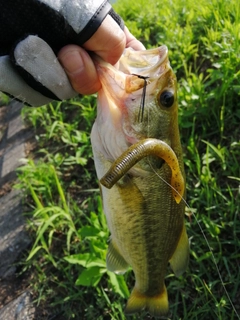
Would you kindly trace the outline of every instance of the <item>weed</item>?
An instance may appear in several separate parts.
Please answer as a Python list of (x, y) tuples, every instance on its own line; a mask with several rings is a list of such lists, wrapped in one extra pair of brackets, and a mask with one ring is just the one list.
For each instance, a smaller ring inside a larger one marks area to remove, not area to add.
[[(240, 171), (239, 167), (240, 155), (240, 98), (239, 69), (240, 9), (238, 0), (208, 0), (137, 1), (119, 0), (116, 4), (115, 9), (124, 19), (131, 32), (143, 42), (147, 48), (164, 44), (168, 45), (171, 64), (178, 76), (179, 118), (184, 154), (184, 159), (187, 176), (188, 203), (191, 209), (187, 209), (188, 219), (186, 224), (191, 244), (191, 253), (189, 269), (179, 280), (169, 271), (166, 281), (169, 295), (171, 319), (236, 319), (237, 316), (227, 296), (216, 269), (211, 252), (213, 253), (226, 289), (239, 315), (240, 312), (240, 255), (239, 251), (240, 227), (240, 194), (239, 183)], [(100, 197), (93, 164), (89, 135), (95, 115), (95, 95), (62, 103), (55, 103), (39, 108), (25, 108), (24, 115), (28, 122), (35, 128), (38, 145), (37, 160), (30, 160), (19, 171), (19, 188), (26, 191), (26, 201), (28, 205), (29, 229), (33, 236), (34, 244), (25, 266), (35, 270), (34, 287), (37, 303), (51, 308), (53, 314), (62, 315), (64, 319), (108, 319), (121, 320), (126, 319), (122, 309), (129, 294), (128, 289), (133, 287), (133, 277), (130, 270), (125, 276), (117, 276), (106, 270), (105, 259), (108, 236), (108, 230), (100, 202)], [(126, 318), (129, 319), (151, 319), (144, 313), (140, 316)], [(203, 231), (209, 243), (208, 247), (201, 231)], [(196, 219), (191, 217), (191, 213), (195, 213)]]

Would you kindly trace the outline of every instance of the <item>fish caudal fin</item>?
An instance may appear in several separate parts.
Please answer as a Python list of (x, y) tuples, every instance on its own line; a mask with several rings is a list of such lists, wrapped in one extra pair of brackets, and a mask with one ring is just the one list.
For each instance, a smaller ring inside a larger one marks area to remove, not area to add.
[(128, 268), (128, 264), (122, 256), (119, 251), (117, 247), (111, 239), (108, 248), (107, 256), (106, 260), (107, 268), (108, 270), (116, 273), (117, 274), (122, 274), (126, 272)]
[(125, 309), (125, 314), (132, 314), (138, 312), (139, 312), (144, 309), (149, 312), (152, 316), (158, 317), (167, 315), (169, 310), (168, 299), (167, 291), (165, 286), (164, 285), (163, 292), (157, 295), (153, 296), (147, 296), (143, 294), (141, 294), (135, 287), (133, 290), (129, 299), (128, 300), (127, 305)]
[(170, 265), (173, 271), (176, 276), (180, 276), (186, 269), (188, 265), (189, 257), (189, 243), (185, 225), (183, 225), (183, 227), (181, 235), (176, 249), (174, 253), (169, 262), (170, 262)]

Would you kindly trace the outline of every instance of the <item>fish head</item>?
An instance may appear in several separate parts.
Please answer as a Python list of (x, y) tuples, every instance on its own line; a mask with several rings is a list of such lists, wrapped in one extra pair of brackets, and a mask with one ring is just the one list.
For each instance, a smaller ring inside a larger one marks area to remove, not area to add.
[(98, 94), (98, 114), (94, 125), (92, 134), (97, 142), (97, 146), (107, 159), (112, 161), (119, 157), (129, 146), (145, 138), (155, 138), (163, 141), (173, 148), (178, 135), (177, 104), (177, 85), (176, 78), (169, 63), (168, 54), (168, 50), (166, 46), (162, 46), (154, 49), (140, 51), (136, 51), (130, 48), (126, 49), (119, 61), (117, 66), (113, 66), (105, 62), (99, 58), (96, 59), (96, 67), (102, 87)]

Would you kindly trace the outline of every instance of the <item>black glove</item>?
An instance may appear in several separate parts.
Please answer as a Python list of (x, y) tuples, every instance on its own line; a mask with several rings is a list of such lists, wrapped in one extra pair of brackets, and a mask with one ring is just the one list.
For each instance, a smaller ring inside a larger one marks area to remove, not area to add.
[(39, 106), (47, 103), (53, 100), (64, 100), (73, 97), (77, 94), (72, 88), (64, 71), (56, 57), (59, 50), (64, 46), (68, 44), (75, 44), (81, 46), (96, 32), (107, 14), (110, 14), (123, 30), (124, 25), (121, 19), (113, 10), (108, 1), (94, 0), (0, 0), (0, 91), (4, 92), (22, 101), (34, 106)]

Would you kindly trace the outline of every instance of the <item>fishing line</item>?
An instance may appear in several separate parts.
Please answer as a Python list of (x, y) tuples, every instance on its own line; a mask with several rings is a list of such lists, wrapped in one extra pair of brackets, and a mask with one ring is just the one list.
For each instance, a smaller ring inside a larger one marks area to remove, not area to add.
[(217, 263), (213, 252), (208, 241), (203, 229), (195, 214), (190, 207), (187, 202), (179, 193), (174, 187), (159, 175), (153, 167), (149, 160), (148, 161), (148, 162), (151, 168), (156, 175), (165, 183), (177, 193), (181, 198), (190, 211), (190, 212), (193, 216), (194, 217), (205, 240), (210, 251), (212, 258), (213, 261), (217, 271), (217, 273), (221, 282), (223, 288), (233, 310), (236, 315), (237, 315), (238, 319), (240, 319), (240, 316), (237, 311), (231, 299), (224, 283)]
[[(221, 284), (233, 310), (239, 320), (240, 320), (240, 316), (237, 311), (236, 308), (233, 303), (227, 290), (222, 277), (216, 260), (212, 249), (211, 248), (204, 231), (194, 212), (192, 210), (190, 206), (184, 198), (173, 186), (160, 176), (154, 168), (148, 158), (148, 163), (153, 172), (165, 183), (178, 194), (187, 207), (190, 211), (190, 212), (195, 219), (200, 230), (203, 236), (203, 237), (207, 244), (208, 249), (209, 249), (211, 254), (212, 260), (217, 271), (217, 273), (221, 282)], [(147, 135), (149, 139), (149, 109), (147, 109), (148, 115), (147, 120), (148, 118), (148, 133)]]
[(144, 111), (145, 101), (146, 93), (147, 83), (147, 79), (150, 77), (146, 76), (143, 76), (135, 74), (132, 74), (138, 77), (139, 78), (144, 80), (144, 83), (143, 90), (141, 98), (139, 111), (138, 116), (138, 122), (143, 121)]

